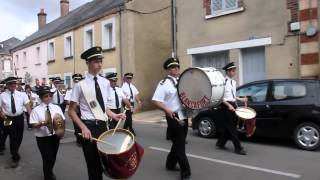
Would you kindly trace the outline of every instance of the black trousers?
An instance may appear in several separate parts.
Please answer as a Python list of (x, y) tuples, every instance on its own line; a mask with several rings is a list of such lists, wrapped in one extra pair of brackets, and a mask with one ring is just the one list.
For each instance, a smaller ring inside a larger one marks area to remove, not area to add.
[(23, 137), (24, 127), (24, 116), (23, 114), (15, 117), (11, 117), (7, 116), (7, 118), (12, 120), (12, 125), (7, 127), (4, 126), (3, 123), (0, 123), (1, 128), (0, 129), (2, 129), (2, 134), (0, 137), (0, 149), (4, 149), (5, 141), (8, 135), (9, 135), (10, 141), (10, 152), (12, 156), (12, 160), (15, 161), (19, 161), (20, 159), (20, 157), (18, 153)]
[[(100, 159), (98, 150), (95, 142), (93, 141), (87, 140), (83, 140), (82, 144), (84, 156), (86, 161), (88, 174), (89, 180), (102, 180), (102, 178), (103, 168)], [(101, 134), (107, 130), (107, 125), (105, 122), (99, 121), (96, 125), (95, 121), (83, 121), (88, 128), (90, 130), (93, 137), (98, 138)]]
[[(220, 133), (220, 135), (216, 144), (216, 145), (221, 147), (225, 146), (226, 142), (230, 139), (233, 143), (235, 150), (241, 150), (243, 149), (240, 143), (239, 137), (238, 136), (238, 132), (236, 127), (236, 123), (237, 119), (235, 112), (230, 111), (226, 105), (222, 104), (220, 116), (221, 116), (219, 124), (220, 128), (219, 127)], [(236, 104), (233, 102), (229, 102), (230, 104), (236, 108)]]
[(135, 132), (133, 128), (132, 121), (133, 121), (132, 119), (132, 115), (133, 113), (129, 110), (127, 111), (126, 112), (126, 120), (123, 127), (125, 129), (127, 129), (134, 134), (135, 134)]
[(185, 147), (185, 143), (188, 126), (187, 119), (185, 120), (185, 124), (186, 125), (182, 126), (174, 119), (169, 118), (171, 117), (166, 117), (169, 133), (170, 131), (170, 139), (172, 143), (171, 149), (167, 157), (166, 163), (166, 167), (169, 168), (174, 168), (178, 162), (179, 165), (181, 170), (181, 174), (186, 175), (191, 175), (191, 172), (189, 163), (186, 154)]
[(62, 111), (64, 115), (65, 112), (66, 106), (66, 103), (64, 101), (62, 104), (58, 104), (58, 107), (59, 105)]
[[(112, 119), (110, 120), (109, 121), (109, 129), (114, 129), (116, 127), (117, 123), (117, 121)], [(119, 109), (110, 109), (111, 111), (117, 114), (119, 114), (121, 111), (120, 107)]]
[(36, 137), (37, 144), (42, 157), (43, 165), (43, 169), (44, 179), (47, 180), (52, 180), (53, 174), (53, 168), (55, 164), (57, 153), (59, 148), (60, 140), (56, 135), (52, 135), (54, 136), (40, 137)]

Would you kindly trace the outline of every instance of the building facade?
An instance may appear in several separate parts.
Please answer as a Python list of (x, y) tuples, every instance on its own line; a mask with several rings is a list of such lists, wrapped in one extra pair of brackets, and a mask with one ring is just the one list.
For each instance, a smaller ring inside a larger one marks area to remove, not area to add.
[[(177, 0), (177, 10), (178, 8), (177, 22), (178, 30), (177, 34), (178, 44), (178, 55), (181, 61), (183, 69), (192, 66), (202, 67), (213, 66), (220, 70), (227, 63), (231, 61), (235, 61), (238, 67), (238, 79), (241, 84), (257, 80), (276, 78), (319, 78), (319, 42), (318, 33), (307, 34), (307, 29), (313, 27), (318, 30), (318, 24), (319, 18), (312, 14), (317, 14), (318, 8), (318, 0), (312, 0), (308, 1), (302, 0), (272, 0), (268, 1), (260, 0), (202, 0), (204, 1), (191, 0), (186, 3), (182, 0)], [(312, 13), (305, 15), (303, 11), (307, 11)], [(305, 45), (304, 42), (312, 42)]]
[(20, 41), (19, 39), (12, 37), (14, 38), (11, 38), (2, 42), (0, 42), (0, 79), (4, 79), (10, 76), (16, 75), (15, 74), (13, 60), (12, 55), (10, 51), (10, 49), (17, 45)]

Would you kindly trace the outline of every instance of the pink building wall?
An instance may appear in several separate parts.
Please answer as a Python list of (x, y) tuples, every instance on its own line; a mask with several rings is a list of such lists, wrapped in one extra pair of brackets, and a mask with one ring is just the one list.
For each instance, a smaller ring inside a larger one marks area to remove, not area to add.
[[(40, 79), (40, 83), (42, 80), (42, 78), (46, 78), (47, 81), (47, 75), (48, 71), (47, 64), (48, 57), (47, 56), (47, 41), (43, 41), (43, 42), (33, 45), (24, 49), (19, 50), (15, 52), (13, 52), (13, 63), (14, 61), (13, 69), (14, 73), (16, 68), (17, 76), (20, 77), (24, 78), (27, 71), (28, 72), (30, 73), (32, 78), (32, 82), (31, 85), (35, 85), (35, 80), (36, 78)], [(25, 82), (24, 79), (23, 82)]]

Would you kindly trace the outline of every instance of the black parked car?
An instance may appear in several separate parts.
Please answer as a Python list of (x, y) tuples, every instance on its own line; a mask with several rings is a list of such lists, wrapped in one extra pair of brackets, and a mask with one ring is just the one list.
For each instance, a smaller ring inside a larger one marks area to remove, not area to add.
[[(258, 81), (246, 84), (237, 89), (237, 96), (248, 96), (248, 106), (256, 110), (257, 114), (256, 123), (257, 128), (255, 134), (257, 136), (283, 138), (292, 138), (299, 148), (306, 150), (314, 150), (320, 147), (320, 80), (299, 80), (283, 79), (281, 80), (268, 80)], [(213, 137), (217, 135), (216, 122), (217, 118), (219, 118), (219, 107), (217, 108), (204, 110), (198, 113), (196, 117), (193, 118), (193, 129), (197, 129), (200, 136), (207, 137)]]

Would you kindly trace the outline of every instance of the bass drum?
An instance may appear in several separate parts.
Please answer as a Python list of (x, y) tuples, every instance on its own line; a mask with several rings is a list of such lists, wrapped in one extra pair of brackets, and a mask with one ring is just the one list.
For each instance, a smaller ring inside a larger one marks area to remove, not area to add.
[(107, 131), (100, 135), (99, 140), (106, 142), (107, 143), (97, 142), (97, 147), (99, 151), (101, 162), (104, 168), (104, 172), (106, 176), (116, 179), (124, 179), (128, 178), (133, 175), (136, 171), (139, 165), (141, 160), (144, 153), (144, 149), (139, 144), (135, 142), (133, 134), (127, 130), (123, 129), (117, 129), (115, 133), (113, 134), (114, 129)]
[(188, 108), (193, 110), (197, 110), (209, 107), (213, 107), (217, 106), (221, 103), (224, 93), (225, 83), (225, 79), (222, 73), (215, 68), (209, 67), (211, 68), (189, 68), (184, 71), (181, 75), (177, 86), (179, 97), (182, 103)]

